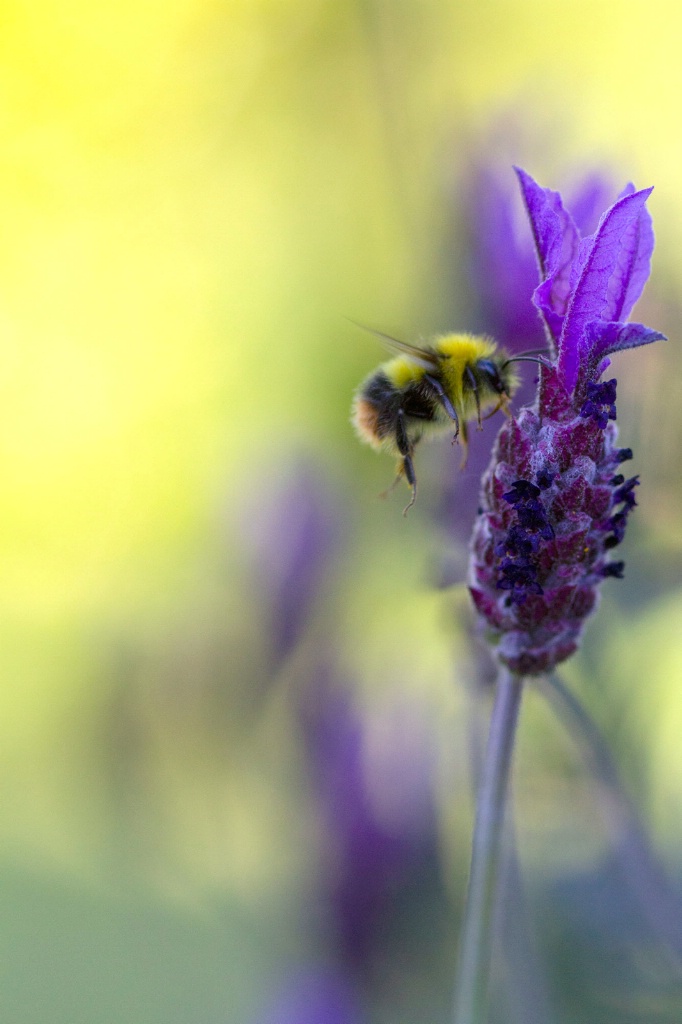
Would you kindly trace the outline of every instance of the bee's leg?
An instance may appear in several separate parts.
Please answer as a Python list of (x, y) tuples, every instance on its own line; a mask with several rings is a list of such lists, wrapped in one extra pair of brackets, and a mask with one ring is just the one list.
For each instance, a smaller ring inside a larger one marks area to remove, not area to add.
[(462, 459), (460, 465), (460, 471), (466, 468), (468, 457), (468, 440), (467, 425), (465, 421), (462, 425), (460, 440), (462, 447)]
[(396, 475), (390, 486), (380, 493), (379, 498), (385, 499), (395, 488), (404, 475), (403, 459), (399, 459)]
[(509, 406), (509, 398), (507, 395), (503, 395), (493, 409), (488, 412), (482, 419), (486, 420), (494, 415), (499, 411), (502, 410), (506, 416), (511, 417), (511, 412)]
[(402, 457), (402, 472), (405, 476), (412, 490), (412, 495), (410, 501), (403, 511), (403, 515), (407, 515), (408, 510), (413, 506), (416, 500), (417, 490), (416, 476), (412, 459), (413, 446), (410, 443), (405, 424), (405, 415), (403, 410), (399, 408), (397, 416), (396, 443), (400, 454)]
[(434, 390), (443, 408), (448, 416), (455, 423), (455, 429), (454, 440), (456, 440), (460, 432), (460, 427), (458, 415), (451, 401), (439, 381), (429, 374), (425, 374), (424, 379)]
[(482, 429), (481, 422), (481, 413), (480, 400), (478, 390), (478, 384), (475, 375), (469, 366), (465, 367), (464, 375), (473, 394), (477, 410), (477, 414), (478, 430)]
[(417, 487), (416, 476), (414, 470), (413, 462), (410, 454), (403, 456), (403, 471), (406, 478), (411, 487), (412, 492), (410, 501), (403, 510), (403, 515), (406, 516), (410, 508), (415, 504), (417, 495)]

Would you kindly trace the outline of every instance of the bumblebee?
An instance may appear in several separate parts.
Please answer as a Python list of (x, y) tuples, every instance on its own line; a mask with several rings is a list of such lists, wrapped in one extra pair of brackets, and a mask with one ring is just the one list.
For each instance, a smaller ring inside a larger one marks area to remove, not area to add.
[(518, 378), (511, 365), (510, 357), (490, 339), (466, 334), (451, 334), (436, 338), (424, 347), (411, 345), (374, 331), (396, 355), (382, 364), (360, 385), (353, 402), (352, 421), (361, 440), (377, 449), (398, 456), (396, 483), (404, 476), (412, 491), (411, 499), (403, 514), (416, 502), (417, 486), (413, 460), (415, 447), (422, 437), (453, 431), (453, 441), (459, 440), (464, 449), (462, 466), (466, 464), (468, 421), (476, 420), (480, 429), (484, 411), (492, 415), (501, 408), (507, 414), (509, 401), (518, 385)]

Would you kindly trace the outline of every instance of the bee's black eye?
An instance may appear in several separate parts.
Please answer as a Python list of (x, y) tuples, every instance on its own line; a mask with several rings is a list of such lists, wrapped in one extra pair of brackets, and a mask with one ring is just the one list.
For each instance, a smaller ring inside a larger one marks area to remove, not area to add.
[(501, 378), (499, 370), (497, 366), (492, 360), (486, 359), (482, 359), (477, 362), (477, 369), (481, 376), (485, 378), (492, 389), (499, 394), (505, 393), (505, 385)]
[(477, 364), (479, 370), (490, 378), (495, 378), (499, 376), (497, 368), (494, 362), (488, 359), (480, 359)]

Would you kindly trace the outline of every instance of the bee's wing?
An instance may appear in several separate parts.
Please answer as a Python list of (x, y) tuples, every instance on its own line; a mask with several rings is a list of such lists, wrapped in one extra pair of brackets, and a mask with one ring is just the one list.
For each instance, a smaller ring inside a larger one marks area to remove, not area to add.
[(409, 344), (375, 329), (367, 327), (354, 321), (350, 321), (362, 329), (369, 332), (377, 338), (392, 352), (405, 355), (418, 365), (428, 371), (436, 370), (438, 366), (438, 360), (434, 352)]

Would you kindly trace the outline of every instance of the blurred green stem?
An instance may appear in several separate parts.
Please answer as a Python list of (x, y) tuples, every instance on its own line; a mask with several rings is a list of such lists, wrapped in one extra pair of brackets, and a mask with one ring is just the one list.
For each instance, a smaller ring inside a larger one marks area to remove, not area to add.
[(502, 668), (496, 684), (496, 692), (477, 802), (468, 890), (462, 930), (455, 994), (454, 1024), (483, 1024), (487, 1007), (493, 928), (506, 801), (516, 727), (523, 685), (523, 679)]
[(645, 828), (634, 804), (623, 787), (614, 758), (598, 727), (581, 703), (556, 674), (552, 673), (546, 677), (539, 677), (537, 681), (558, 715), (583, 751), (583, 756), (599, 784), (605, 818), (615, 840), (615, 852), (621, 862), (623, 874), (637, 898), (641, 911), (653, 934), (667, 947), (678, 975), (682, 972), (682, 904), (679, 893), (671, 883), (652, 847)]

